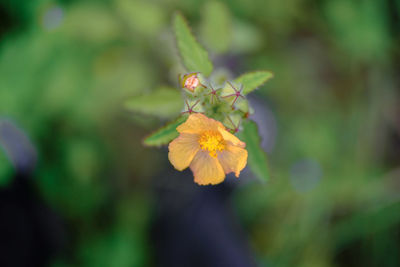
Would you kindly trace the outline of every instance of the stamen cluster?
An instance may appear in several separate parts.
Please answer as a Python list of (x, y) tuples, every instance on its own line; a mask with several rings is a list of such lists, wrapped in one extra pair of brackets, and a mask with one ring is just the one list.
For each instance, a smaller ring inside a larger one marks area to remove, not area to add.
[(225, 149), (225, 145), (224, 140), (222, 136), (218, 131), (214, 131), (208, 130), (209, 131), (205, 131), (200, 135), (199, 140), (200, 148), (205, 151), (208, 151), (210, 156), (214, 157), (215, 158), (217, 157), (217, 153), (218, 151), (222, 151)]

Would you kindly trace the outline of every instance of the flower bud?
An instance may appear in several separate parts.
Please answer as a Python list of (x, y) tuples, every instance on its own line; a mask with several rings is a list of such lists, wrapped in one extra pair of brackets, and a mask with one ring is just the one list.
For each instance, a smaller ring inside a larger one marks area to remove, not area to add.
[(194, 90), (197, 86), (201, 85), (199, 78), (197, 76), (198, 73), (192, 73), (184, 75), (181, 81), (181, 84), (182, 88), (185, 88), (192, 92), (194, 92)]

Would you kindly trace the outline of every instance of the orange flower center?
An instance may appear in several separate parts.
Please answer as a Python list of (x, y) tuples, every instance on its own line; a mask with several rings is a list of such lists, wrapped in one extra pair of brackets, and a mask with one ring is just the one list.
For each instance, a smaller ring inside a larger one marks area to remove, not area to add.
[(217, 157), (217, 151), (221, 151), (225, 149), (225, 144), (224, 140), (222, 136), (219, 132), (215, 131), (207, 130), (209, 131), (204, 131), (200, 136), (199, 141), (200, 147), (201, 149), (209, 152), (210, 156), (215, 157), (213, 158)]

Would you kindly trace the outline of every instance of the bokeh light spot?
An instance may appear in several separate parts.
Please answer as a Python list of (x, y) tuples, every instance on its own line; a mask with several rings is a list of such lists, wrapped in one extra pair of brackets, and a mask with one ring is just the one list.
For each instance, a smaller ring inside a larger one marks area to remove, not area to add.
[(52, 30), (60, 26), (62, 22), (64, 17), (64, 13), (62, 8), (58, 6), (52, 6), (46, 10), (42, 18), (42, 27), (47, 30)]
[(323, 176), (323, 172), (320, 164), (316, 160), (312, 159), (303, 159), (298, 161), (292, 165), (290, 173), (290, 181), (293, 187), (296, 191), (301, 193), (305, 193), (315, 188)]

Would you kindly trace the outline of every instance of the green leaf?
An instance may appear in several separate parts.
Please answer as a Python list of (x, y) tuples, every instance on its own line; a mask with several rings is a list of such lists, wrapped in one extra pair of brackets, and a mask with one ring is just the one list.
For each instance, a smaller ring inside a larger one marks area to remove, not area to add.
[(164, 87), (156, 90), (150, 94), (138, 96), (134, 97), (129, 100), (125, 102), (125, 106), (128, 110), (141, 113), (143, 114), (156, 116), (162, 118), (169, 118), (176, 117), (183, 108), (181, 94), (178, 90), (171, 88)]
[(181, 124), (186, 121), (187, 117), (188, 116), (180, 116), (179, 118), (172, 122), (166, 125), (155, 132), (144, 139), (143, 143), (148, 146), (159, 146), (168, 144), (168, 143), (174, 139), (179, 136), (179, 134), (176, 130), (177, 127)]
[(258, 128), (255, 122), (249, 120), (242, 123), (244, 130), (239, 133), (239, 138), (246, 143), (246, 148), (248, 152), (248, 162), (249, 166), (254, 174), (261, 180), (266, 181), (269, 179), (269, 170), (267, 164), (267, 156), (261, 147), (261, 139), (258, 133)]
[(202, 20), (201, 29), (201, 35), (207, 47), (218, 53), (223, 53), (227, 51), (231, 43), (232, 35), (232, 28), (231, 17), (228, 9), (223, 3), (214, 1), (210, 1), (205, 4)]
[(253, 91), (270, 79), (274, 76), (273, 75), (272, 73), (268, 71), (255, 71), (253, 72), (245, 73), (234, 80), (235, 83), (240, 83), (243, 85), (244, 89), (243, 93), (246, 95), (247, 94)]
[(212, 73), (213, 66), (210, 60), (209, 60), (207, 51), (197, 42), (195, 38), (192, 34), (190, 29), (182, 15), (178, 13), (174, 18), (174, 29), (178, 48), (182, 59), (184, 64), (188, 71), (193, 72), (201, 72), (203, 75), (208, 76)]

